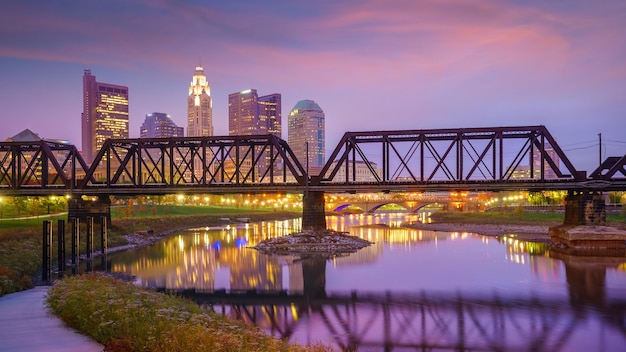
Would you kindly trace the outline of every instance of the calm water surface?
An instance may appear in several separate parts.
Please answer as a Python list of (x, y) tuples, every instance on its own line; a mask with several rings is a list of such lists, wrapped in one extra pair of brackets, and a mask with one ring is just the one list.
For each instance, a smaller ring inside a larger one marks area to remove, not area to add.
[(109, 256), (110, 270), (136, 276), (138, 285), (178, 290), (195, 289), (194, 299), (215, 311), (253, 322), (272, 335), (301, 343), (324, 342), (343, 350), (375, 351), (395, 350), (611, 351), (626, 350), (626, 258), (571, 257), (551, 251), (546, 245), (470, 234), (413, 230), (400, 227), (400, 223), (419, 221), (419, 215), (382, 214), (328, 217), (328, 226), (376, 243), (350, 255), (329, 260), (286, 256), (267, 256), (249, 248), (264, 239), (289, 234), (300, 227), (300, 220), (238, 224), (184, 231), (150, 247)]

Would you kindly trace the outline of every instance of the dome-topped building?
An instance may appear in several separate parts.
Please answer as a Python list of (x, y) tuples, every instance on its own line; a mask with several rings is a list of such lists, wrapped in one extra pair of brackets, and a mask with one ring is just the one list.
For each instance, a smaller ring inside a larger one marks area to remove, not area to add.
[(288, 143), (296, 156), (304, 166), (308, 168), (309, 174), (318, 174), (325, 162), (325, 116), (324, 112), (318, 104), (312, 100), (302, 100), (297, 102), (290, 112), (288, 118)]

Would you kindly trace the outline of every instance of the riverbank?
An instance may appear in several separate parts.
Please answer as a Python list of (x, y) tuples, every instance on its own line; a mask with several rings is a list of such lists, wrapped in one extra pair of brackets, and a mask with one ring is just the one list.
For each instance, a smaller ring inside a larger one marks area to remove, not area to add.
[[(553, 213), (540, 214), (534, 213), (515, 214), (511, 213), (483, 213), (467, 212), (463, 213), (449, 212), (438, 212), (431, 215), (431, 223), (417, 223), (405, 225), (411, 228), (436, 231), (477, 233), (484, 236), (511, 237), (524, 241), (546, 243), (550, 243), (549, 228), (558, 226), (563, 224), (563, 214)], [(623, 215), (612, 215), (607, 217), (607, 225), (622, 230), (626, 230), (626, 221)]]
[(508, 225), (486, 224), (449, 223), (420, 223), (407, 225), (407, 227), (424, 230), (452, 232), (474, 233), (486, 236), (495, 236), (499, 237), (506, 236), (512, 236), (520, 240), (532, 242), (549, 243), (550, 239), (548, 232), (549, 226), (539, 225)]

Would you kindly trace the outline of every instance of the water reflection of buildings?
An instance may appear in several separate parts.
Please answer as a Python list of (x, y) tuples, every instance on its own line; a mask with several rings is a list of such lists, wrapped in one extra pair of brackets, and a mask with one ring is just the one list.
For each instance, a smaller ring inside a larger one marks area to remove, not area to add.
[[(552, 260), (549, 255), (549, 247), (547, 243), (527, 242), (518, 239), (513, 235), (493, 238), (492, 239), (505, 244), (506, 248), (506, 255), (505, 259), (510, 262), (522, 265), (528, 265), (531, 271), (533, 278), (543, 281), (551, 281), (561, 275), (561, 270), (562, 266), (559, 262)], [(484, 237), (484, 241), (489, 241), (490, 237)]]
[(138, 277), (140, 284), (147, 287), (158, 287), (172, 289), (188, 289), (193, 288), (204, 291), (211, 291), (217, 289), (238, 289), (283, 290), (283, 268), (278, 258), (258, 254), (255, 250), (244, 248), (268, 237), (282, 236), (289, 232), (293, 232), (293, 228), (299, 224), (298, 219), (285, 222), (264, 222), (256, 224), (227, 225), (220, 229), (197, 229), (190, 233), (170, 238), (161, 242), (155, 246), (138, 250), (134, 256), (111, 256), (112, 260), (111, 271), (121, 272)]
[[(149, 287), (164, 287), (170, 289), (195, 289), (205, 291), (220, 289), (241, 290), (287, 290), (300, 293), (304, 288), (301, 262), (289, 256), (277, 257), (266, 256), (246, 247), (252, 246), (267, 238), (283, 236), (295, 232), (302, 223), (298, 220), (292, 220), (243, 224), (226, 224), (219, 228), (199, 228), (163, 241), (153, 247), (140, 249), (138, 255), (113, 257), (111, 270), (137, 276), (142, 285)], [(335, 257), (331, 262), (332, 267), (373, 263), (383, 256), (387, 247), (391, 250), (407, 250), (433, 242), (446, 241), (461, 241), (478, 236), (486, 246), (492, 240), (506, 243), (506, 260), (523, 265), (529, 264), (535, 277), (559, 276), (559, 263), (549, 260), (546, 245), (529, 243), (510, 238), (492, 238), (466, 233), (451, 233), (414, 229), (402, 227), (403, 223), (417, 219), (417, 216), (387, 214), (383, 216), (357, 216), (331, 219), (332, 226), (342, 229), (349, 229), (350, 234), (371, 241), (372, 245), (350, 255)]]

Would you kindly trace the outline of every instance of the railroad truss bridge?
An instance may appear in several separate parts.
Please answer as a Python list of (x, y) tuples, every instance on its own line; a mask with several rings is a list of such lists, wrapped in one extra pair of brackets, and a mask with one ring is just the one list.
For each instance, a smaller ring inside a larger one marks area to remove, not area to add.
[[(584, 209), (588, 203), (598, 204), (601, 191), (626, 190), (626, 156), (610, 157), (591, 173), (577, 170), (544, 126), (517, 126), (513, 127), (347, 132), (331, 153), (326, 164), (315, 175), (296, 157), (287, 143), (274, 135), (140, 139), (108, 139), (91, 164), (83, 160), (75, 146), (46, 140), (27, 142), (0, 142), (0, 195), (69, 195), (74, 198), (70, 208), (70, 216), (81, 216), (85, 213), (109, 212), (109, 195), (126, 195), (188, 193), (203, 193), (210, 194), (291, 192), (304, 194), (303, 228), (325, 227), (324, 193), (459, 191), (564, 190), (569, 192), (565, 224), (582, 224), (586, 221)], [(81, 202), (81, 196), (96, 196), (103, 210), (95, 211)]]

